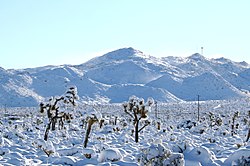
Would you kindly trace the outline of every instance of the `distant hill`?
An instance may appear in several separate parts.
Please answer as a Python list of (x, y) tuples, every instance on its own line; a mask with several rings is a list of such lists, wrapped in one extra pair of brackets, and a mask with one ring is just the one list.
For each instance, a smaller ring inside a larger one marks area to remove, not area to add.
[(102, 56), (94, 58), (87, 62), (79, 65), (48, 66), (18, 70), (6, 70), (0, 67), (0, 106), (37, 106), (40, 101), (52, 96), (62, 95), (71, 85), (77, 86), (79, 95), (82, 100), (97, 100), (115, 103), (126, 101), (130, 95), (134, 95), (145, 98), (152, 97), (156, 100), (164, 102), (181, 101), (183, 100), (188, 101), (196, 100), (198, 94), (202, 100), (219, 100), (249, 96), (250, 86), (250, 65), (245, 62), (234, 62), (228, 59), (223, 58), (215, 59), (208, 59), (197, 53), (185, 58), (172, 56), (159, 58), (143, 54), (143, 52), (130, 48), (123, 48), (106, 54)]

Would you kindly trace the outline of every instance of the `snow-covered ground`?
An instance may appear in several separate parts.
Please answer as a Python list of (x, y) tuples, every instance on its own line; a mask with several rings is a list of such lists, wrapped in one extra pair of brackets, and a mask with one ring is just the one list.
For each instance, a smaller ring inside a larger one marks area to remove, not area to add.
[[(158, 103), (152, 107), (147, 119), (151, 123), (139, 133), (139, 143), (134, 142), (133, 125), (133, 121), (123, 110), (122, 104), (81, 104), (73, 110), (74, 119), (69, 122), (65, 122), (64, 128), (60, 130), (56, 127), (56, 131), (50, 131), (47, 142), (43, 140), (45, 131), (48, 121), (46, 113), (40, 113), (38, 108), (31, 107), (13, 108), (1, 108), (0, 135), (0, 165), (110, 165), (122, 165), (126, 166), (141, 165), (179, 165), (200, 166), (223, 165), (227, 166), (236, 165), (250, 165), (250, 141), (246, 142), (247, 135), (249, 128), (250, 119), (249, 115), (250, 105), (250, 98), (218, 101), (205, 101), (199, 103), (199, 122), (198, 119), (198, 102), (192, 102)], [(104, 124), (100, 129), (100, 123), (95, 123), (92, 128), (89, 138), (88, 144), (85, 149), (83, 145), (87, 128), (86, 117), (94, 112), (92, 111), (101, 113)], [(234, 127), (234, 131), (232, 132), (233, 117), (235, 114)], [(70, 108), (62, 107), (61, 110), (67, 110)]]

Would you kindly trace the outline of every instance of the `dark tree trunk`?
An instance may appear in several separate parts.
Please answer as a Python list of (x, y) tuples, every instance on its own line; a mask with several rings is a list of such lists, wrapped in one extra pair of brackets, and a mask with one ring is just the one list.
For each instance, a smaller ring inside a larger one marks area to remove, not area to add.
[(88, 124), (88, 125), (85, 138), (84, 143), (84, 148), (88, 147), (87, 146), (88, 141), (91, 130), (93, 123), (89, 121)]
[(247, 137), (246, 142), (248, 142), (250, 138), (250, 128), (248, 129), (248, 133)]
[(103, 118), (100, 122), (100, 130), (102, 127), (104, 122)]
[(57, 121), (56, 117), (53, 117), (52, 120), (52, 131), (55, 131), (56, 127), (56, 121)]
[(58, 125), (58, 129), (60, 129), (58, 130), (63, 129), (64, 125), (64, 123), (62, 119), (62, 117), (60, 117), (59, 120)]
[(157, 122), (157, 129), (160, 130), (160, 124), (161, 126), (160, 122)]
[(117, 125), (117, 117), (115, 117), (115, 120), (114, 125)]
[(231, 136), (235, 135), (234, 134), (234, 127), (235, 119), (233, 117), (232, 121), (231, 130)]
[(135, 141), (136, 143), (139, 142), (139, 123), (138, 119), (135, 123)]
[(55, 131), (56, 130), (56, 126), (58, 115), (58, 111), (57, 109), (55, 115), (52, 119), (52, 131)]
[(51, 124), (51, 121), (47, 126), (44, 137), (44, 140), (47, 141), (48, 140), (48, 136)]

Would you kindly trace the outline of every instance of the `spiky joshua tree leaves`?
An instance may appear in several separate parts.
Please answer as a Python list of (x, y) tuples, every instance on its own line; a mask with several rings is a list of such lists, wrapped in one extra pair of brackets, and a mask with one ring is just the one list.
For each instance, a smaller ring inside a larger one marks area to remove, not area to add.
[[(132, 118), (133, 118), (134, 131), (135, 135), (135, 142), (139, 142), (139, 132), (141, 132), (144, 128), (150, 124), (150, 123), (147, 119), (147, 113), (148, 113), (151, 106), (153, 105), (154, 101), (152, 98), (149, 98), (147, 102), (145, 104), (144, 99), (139, 98), (135, 96), (133, 96), (129, 98), (129, 101), (124, 103), (123, 105), (125, 113), (126, 113)], [(140, 122), (141, 120), (145, 120), (145, 121), (144, 125), (140, 127)]]
[(70, 87), (68, 91), (66, 91), (65, 95), (64, 95), (60, 97), (51, 97), (47, 103), (40, 103), (40, 112), (42, 113), (46, 112), (47, 114), (48, 122), (45, 133), (44, 138), (45, 141), (49, 140), (48, 139), (48, 135), (50, 130), (56, 130), (56, 124), (58, 121), (58, 127), (59, 129), (64, 127), (64, 121), (69, 121), (72, 119), (73, 119), (72, 113), (62, 112), (64, 111), (59, 110), (60, 108), (61, 107), (66, 104), (67, 105), (69, 104), (73, 106), (73, 109), (76, 105), (76, 101), (78, 98), (77, 92), (77, 88), (75, 87)]

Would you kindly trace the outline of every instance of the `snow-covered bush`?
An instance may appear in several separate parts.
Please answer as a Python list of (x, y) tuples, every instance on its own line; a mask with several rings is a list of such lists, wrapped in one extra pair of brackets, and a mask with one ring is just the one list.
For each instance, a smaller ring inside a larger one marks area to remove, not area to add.
[(50, 155), (55, 153), (55, 151), (56, 151), (54, 146), (52, 142), (48, 140), (49, 141), (47, 141), (40, 139), (35, 139), (32, 143), (32, 145), (36, 148), (38, 148), (44, 151), (44, 152), (47, 156), (51, 156)]
[(215, 126), (221, 126), (222, 124), (222, 120), (218, 115), (217, 117), (214, 113), (210, 112), (208, 113), (209, 121), (209, 125), (211, 128)]
[(76, 161), (76, 157), (72, 156), (65, 156), (61, 157), (58, 157), (56, 158), (52, 161), (50, 162), (54, 165), (74, 165), (75, 164), (77, 160)]
[[(203, 166), (218, 166), (220, 165), (215, 162), (216, 158), (213, 152), (211, 152), (208, 148), (201, 146), (199, 147), (193, 148), (191, 151), (185, 154), (185, 157), (187, 161), (193, 163), (195, 166), (198, 163), (199, 163)], [(195, 162), (196, 164), (194, 164)]]
[(118, 161), (122, 159), (122, 156), (119, 150), (117, 149), (111, 148), (113, 149), (108, 149), (101, 151), (101, 152), (98, 159), (99, 162), (113, 162)]
[(193, 146), (189, 141), (185, 140), (179, 140), (177, 143), (176, 140), (172, 146), (172, 149), (170, 149), (174, 152), (179, 153), (185, 153), (186, 151), (190, 151), (190, 150)]
[(164, 166), (183, 166), (185, 165), (184, 156), (183, 154), (179, 153), (171, 153), (168, 159), (165, 159), (165, 161), (163, 163)]
[(178, 125), (177, 127), (178, 129), (182, 128), (186, 128), (191, 129), (192, 127), (197, 126), (197, 123), (190, 120), (185, 120), (185, 121)]
[(82, 150), (82, 152), (86, 158), (90, 159), (91, 158), (95, 155), (95, 151), (92, 149), (91, 149), (86, 148)]
[(246, 166), (250, 165), (250, 149), (240, 149), (236, 151), (232, 154), (225, 160), (224, 165), (228, 165), (237, 166), (239, 165)]
[(10, 150), (7, 148), (0, 148), (0, 156), (6, 155), (6, 154), (10, 153)]
[(68, 148), (58, 149), (57, 152), (59, 156), (72, 156), (77, 154), (81, 154), (82, 153), (82, 149), (80, 148), (72, 147), (74, 148)]
[(184, 158), (183, 154), (179, 153), (173, 153), (163, 145), (161, 144), (154, 144), (146, 148), (142, 149), (142, 152), (138, 159), (139, 162), (141, 166), (147, 165), (148, 166), (184, 166)]

